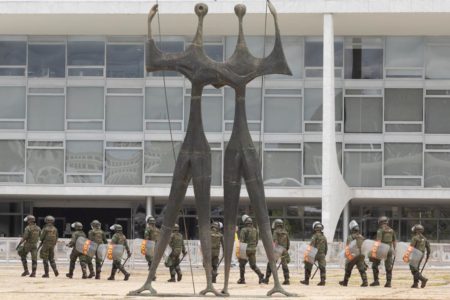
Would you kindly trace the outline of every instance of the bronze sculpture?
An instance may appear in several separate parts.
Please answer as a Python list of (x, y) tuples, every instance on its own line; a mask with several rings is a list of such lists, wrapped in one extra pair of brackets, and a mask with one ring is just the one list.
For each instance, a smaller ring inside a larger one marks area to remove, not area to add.
[[(147, 71), (168, 70), (175, 70), (186, 76), (192, 83), (190, 114), (185, 138), (176, 163), (171, 189), (160, 236), (146, 283), (139, 289), (129, 293), (135, 295), (147, 290), (156, 295), (151, 283), (168, 242), (173, 225), (176, 219), (189, 182), (192, 177), (193, 181), (199, 224), (199, 231), (207, 282), (207, 288), (199, 293), (203, 295), (209, 292), (220, 295), (212, 286), (211, 267), (211, 247), (209, 233), (211, 166), (210, 149), (203, 130), (200, 104), (203, 87), (210, 84), (217, 88), (227, 85), (233, 88), (236, 94), (236, 108), (232, 135), (225, 152), (224, 185), (225, 218), (224, 222), (225, 264), (225, 280), (222, 295), (228, 295), (228, 284), (234, 238), (234, 232), (241, 185), (241, 177), (244, 177), (251, 202), (256, 210), (256, 215), (263, 242), (272, 270), (276, 270), (272, 242), (272, 238), (258, 156), (256, 152), (248, 130), (245, 109), (245, 95), (246, 85), (255, 78), (267, 74), (291, 74), (283, 52), (275, 8), (268, 2), (269, 8), (275, 23), (275, 44), (271, 54), (265, 58), (257, 58), (250, 54), (245, 42), (242, 23), (246, 10), (245, 4), (235, 5), (235, 12), (239, 20), (239, 35), (235, 52), (227, 62), (221, 63), (211, 60), (203, 51), (203, 19), (208, 10), (207, 5), (200, 3), (195, 6), (195, 12), (198, 17), (197, 31), (192, 43), (184, 52), (172, 54), (162, 53), (156, 46), (151, 33), (151, 22), (157, 11), (158, 5), (153, 6), (149, 13), (148, 22), (147, 60), (146, 65)], [(274, 272), (274, 287), (267, 295), (279, 292), (290, 296), (281, 286), (276, 272)]]

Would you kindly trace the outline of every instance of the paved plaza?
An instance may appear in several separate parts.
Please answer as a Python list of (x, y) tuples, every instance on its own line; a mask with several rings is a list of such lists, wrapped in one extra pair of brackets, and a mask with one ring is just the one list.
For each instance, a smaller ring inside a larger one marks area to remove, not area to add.
[[(146, 271), (142, 268), (132, 270), (132, 276), (128, 282), (122, 281), (123, 276), (119, 274), (114, 282), (105, 280), (109, 276), (110, 266), (106, 267), (100, 281), (92, 279), (82, 280), (78, 264), (73, 280), (66, 279), (67, 264), (59, 267), (61, 275), (57, 278), (45, 279), (41, 278), (43, 266), (39, 265), (37, 278), (19, 277), (22, 270), (18, 264), (2, 264), (0, 268), (0, 299), (102, 299), (142, 299), (142, 297), (126, 297), (127, 292), (140, 287), (146, 278)], [(411, 289), (411, 276), (408, 270), (402, 269), (394, 272), (393, 288), (389, 289), (383, 287), (369, 288), (359, 288), (360, 280), (358, 273), (355, 269), (348, 288), (338, 286), (338, 282), (343, 276), (343, 270), (334, 269), (328, 271), (328, 278), (326, 287), (315, 286), (319, 279), (318, 273), (308, 288), (299, 284), (303, 271), (292, 270), (291, 285), (287, 287), (288, 291), (296, 293), (304, 299), (335, 299), (354, 300), (397, 299), (419, 300), (430, 299), (450, 299), (450, 269), (428, 269), (423, 274), (430, 279), (426, 289)], [(162, 267), (158, 271), (157, 280), (154, 286), (160, 294), (159, 299), (164, 295), (170, 295), (164, 299), (178, 299), (182, 296), (189, 296), (193, 299), (199, 299), (207, 297), (193, 297), (193, 290), (192, 279), (188, 268), (183, 268), (184, 276), (180, 283), (170, 283), (166, 282), (169, 276), (166, 268)], [(238, 269), (233, 267), (232, 271), (230, 288), (231, 298), (259, 299), (264, 298), (271, 285), (258, 285), (256, 275), (248, 270), (246, 274), (247, 285), (237, 285)], [(204, 288), (205, 280), (202, 270), (196, 268), (193, 270), (194, 276), (195, 288), (197, 292)], [(223, 280), (221, 271), (216, 286), (219, 290), (222, 286)], [(285, 297), (276, 295), (273, 299), (282, 299)], [(372, 277), (369, 271), (369, 282)], [(383, 279), (385, 274), (381, 274)]]

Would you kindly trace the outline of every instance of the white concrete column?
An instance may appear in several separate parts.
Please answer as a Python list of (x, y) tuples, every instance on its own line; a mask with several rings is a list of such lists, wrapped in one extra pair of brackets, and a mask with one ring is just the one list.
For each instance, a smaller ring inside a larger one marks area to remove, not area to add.
[(345, 206), (343, 212), (343, 225), (342, 223), (343, 229), (343, 241), (345, 242), (347, 239), (349, 233), (349, 229), (348, 225), (350, 221), (350, 202), (348, 202)]
[(153, 197), (149, 196), (147, 196), (146, 199), (146, 213), (147, 217), (148, 215), (152, 215), (153, 213)]
[(342, 176), (339, 169), (336, 150), (335, 125), (335, 89), (334, 66), (334, 34), (333, 15), (327, 12), (324, 16), (323, 43), (323, 121), (322, 144), (322, 222), (324, 226), (324, 233), (329, 242), (332, 242), (335, 234), (335, 230), (341, 213), (344, 206), (351, 198), (351, 193)]

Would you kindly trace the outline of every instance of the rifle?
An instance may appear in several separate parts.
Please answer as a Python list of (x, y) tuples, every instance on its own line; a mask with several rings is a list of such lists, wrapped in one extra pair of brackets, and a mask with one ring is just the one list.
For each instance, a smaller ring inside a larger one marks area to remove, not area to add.
[(315, 272), (313, 274), (311, 278), (312, 279), (313, 279), (319, 269), (319, 266), (315, 263), (314, 262), (314, 266), (316, 266)]

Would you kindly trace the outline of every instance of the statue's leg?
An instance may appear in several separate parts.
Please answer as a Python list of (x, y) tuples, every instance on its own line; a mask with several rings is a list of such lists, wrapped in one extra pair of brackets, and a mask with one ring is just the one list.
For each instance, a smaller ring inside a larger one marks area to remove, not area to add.
[(205, 152), (203, 153), (194, 153), (192, 161), (192, 176), (195, 197), (198, 219), (199, 235), (203, 257), (203, 265), (205, 270), (207, 283), (206, 289), (200, 291), (200, 295), (204, 295), (208, 293), (214, 293), (216, 296), (221, 294), (215, 290), (212, 284), (212, 270), (211, 247), (210, 222), (210, 198), (211, 176), (211, 152)]
[(251, 204), (255, 212), (260, 234), (267, 256), (271, 270), (273, 270), (274, 288), (270, 290), (267, 294), (269, 296), (275, 293), (281, 293), (287, 296), (293, 296), (293, 295), (284, 290), (281, 285), (279, 280), (274, 253), (271, 229), (267, 206), (265, 200), (264, 189), (259, 162), (258, 155), (254, 148), (252, 149), (244, 149), (243, 154), (243, 174), (245, 181)]
[(136, 295), (148, 289), (153, 296), (157, 292), (151, 287), (153, 277), (155, 277), (157, 268), (160, 262), (166, 248), (170, 240), (172, 229), (177, 218), (191, 177), (190, 170), (190, 157), (189, 153), (180, 152), (179, 156), (178, 156), (174, 172), (171, 189), (165, 212), (163, 221), (160, 232), (160, 237), (156, 245), (154, 255), (147, 279), (143, 286), (137, 290), (129, 292), (129, 295)]
[(223, 295), (229, 295), (228, 290), (229, 279), (232, 255), (233, 255), (234, 236), (235, 234), (236, 222), (241, 185), (241, 175), (240, 166), (241, 158), (239, 152), (231, 149), (227, 148), (225, 152), (224, 167), (224, 260), (225, 264), (224, 275), (224, 286), (222, 292)]

